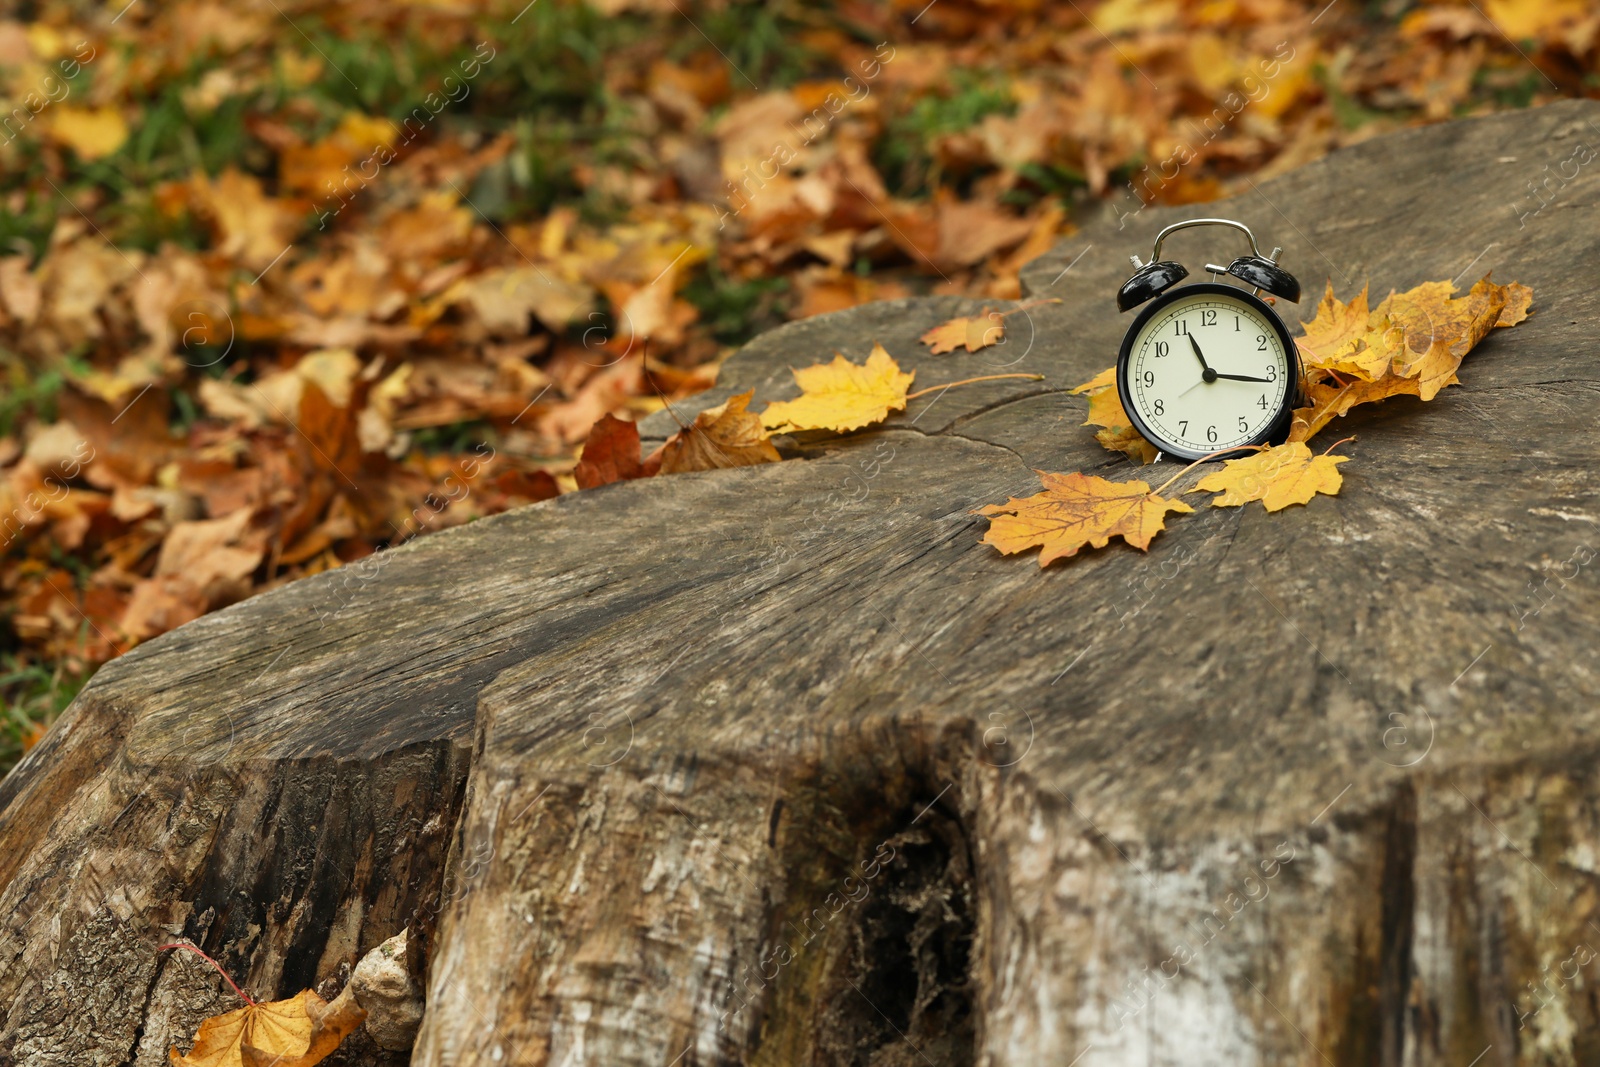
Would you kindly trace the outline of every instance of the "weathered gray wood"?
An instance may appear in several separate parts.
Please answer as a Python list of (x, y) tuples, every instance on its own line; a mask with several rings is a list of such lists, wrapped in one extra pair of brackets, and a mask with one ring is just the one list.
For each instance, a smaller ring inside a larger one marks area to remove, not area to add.
[[(1383, 289), (1487, 271), (1534, 286), (1535, 317), (1486, 341), (1436, 402), (1392, 401), (1334, 424), (1356, 434), (1342, 494), (1279, 514), (1211, 508), (1176, 518), (1146, 556), (1121, 545), (1045, 570), (982, 546), (977, 506), (1036, 488), (1030, 468), (1135, 473), (1093, 442), (1067, 389), (1109, 364), (1125, 320), (1113, 313), (1113, 289), (1160, 226), (1195, 212), (1162, 208), (1083, 230), (1026, 271), (1030, 294), (1063, 299), (1015, 317), (1006, 350), (931, 357), (914, 337), (976, 301), (905, 300), (798, 323), (759, 338), (732, 360), (705, 405), (755, 384), (763, 400), (789, 395), (787, 368), (883, 343), (927, 385), (1014, 365), (1045, 381), (988, 383), (918, 400), (879, 431), (797, 444), (801, 458), (778, 465), (616, 484), (422, 539), (364, 571), (319, 576), (201, 619), (108, 665), (0, 792), (0, 1064), (144, 1065), (211, 1004), (182, 994), (217, 986), (150, 950), (177, 932), (213, 949), (260, 994), (312, 984), (410, 922), (427, 942), (428, 1005), (413, 1064), (1471, 1064), (1580, 1063), (1600, 1057), (1597, 755), (1600, 617), (1594, 565), (1573, 565), (1598, 539), (1595, 177), (1585, 170), (1530, 217), (1525, 184), (1600, 135), (1600, 106), (1580, 102), (1406, 133), (1349, 149), (1214, 208), (1279, 243), (1313, 299), (1329, 273), (1344, 295), (1366, 278)], [(1169, 249), (1191, 262), (1228, 251), (1185, 233)]]

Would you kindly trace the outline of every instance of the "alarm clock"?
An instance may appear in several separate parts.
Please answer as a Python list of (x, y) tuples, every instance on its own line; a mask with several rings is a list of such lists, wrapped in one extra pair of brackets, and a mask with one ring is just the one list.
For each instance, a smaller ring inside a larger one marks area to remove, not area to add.
[[(1123, 408), (1136, 430), (1161, 452), (1187, 461), (1213, 457), (1247, 446), (1283, 442), (1300, 399), (1301, 366), (1295, 344), (1281, 320), (1260, 292), (1298, 303), (1301, 293), (1299, 282), (1276, 262), (1281, 247), (1264, 257), (1250, 228), (1232, 219), (1208, 218), (1178, 222), (1159, 231), (1148, 264), (1132, 255), (1135, 271), (1116, 294), (1120, 312), (1144, 305), (1123, 338), (1114, 374)], [(1224, 226), (1239, 230), (1249, 239), (1251, 254), (1235, 259), (1228, 267), (1206, 263), (1213, 280), (1179, 285), (1190, 273), (1179, 263), (1160, 259), (1162, 243), (1173, 232), (1199, 226)], [(1218, 281), (1220, 275), (1239, 282)]]

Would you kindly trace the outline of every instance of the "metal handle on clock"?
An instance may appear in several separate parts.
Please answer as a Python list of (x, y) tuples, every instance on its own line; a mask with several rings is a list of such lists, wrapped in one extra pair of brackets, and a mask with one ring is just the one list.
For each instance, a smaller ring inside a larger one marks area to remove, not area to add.
[(1244, 233), (1249, 239), (1253, 255), (1261, 256), (1259, 246), (1251, 230), (1243, 224), (1233, 220), (1218, 218), (1202, 218), (1183, 221), (1168, 226), (1159, 232), (1155, 240), (1151, 261), (1159, 260), (1161, 246), (1167, 236), (1182, 229), (1207, 225), (1219, 225), (1234, 228)]

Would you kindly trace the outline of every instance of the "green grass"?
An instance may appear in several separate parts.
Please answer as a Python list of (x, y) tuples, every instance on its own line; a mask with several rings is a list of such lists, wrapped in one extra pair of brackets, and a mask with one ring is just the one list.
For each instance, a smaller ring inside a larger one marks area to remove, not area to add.
[(786, 278), (759, 278), (746, 281), (735, 280), (721, 271), (713, 261), (692, 276), (682, 291), (682, 296), (700, 311), (701, 322), (708, 326), (716, 340), (727, 345), (742, 344), (761, 332), (775, 327), (784, 321), (789, 284)]
[(873, 160), (890, 188), (901, 195), (925, 194), (933, 183), (935, 168), (932, 152), (933, 143), (941, 135), (969, 129), (990, 114), (1013, 114), (1015, 102), (1004, 78), (981, 71), (959, 70), (953, 73), (949, 95), (921, 97), (908, 109), (890, 118), (884, 134), (874, 147)]
[(8, 358), (5, 373), (7, 387), (0, 395), (0, 435), (11, 435), (18, 424), (19, 415), (30, 414), (43, 425), (55, 421), (55, 398), (64, 383), (64, 376), (60, 371), (51, 370), (33, 375), (17, 361)]
[(10, 653), (0, 653), (0, 698), (4, 703), (4, 710), (0, 717), (0, 775), (7, 773), (22, 756), (24, 740), (33, 735), (36, 726), (51, 724), (72, 700), (88, 679), (88, 673), (73, 675), (59, 664), (52, 669), (36, 664), (25, 663)]

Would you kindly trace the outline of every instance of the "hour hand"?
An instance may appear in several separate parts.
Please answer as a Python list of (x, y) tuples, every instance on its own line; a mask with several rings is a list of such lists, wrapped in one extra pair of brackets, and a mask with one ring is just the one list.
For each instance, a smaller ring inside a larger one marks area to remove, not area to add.
[(1266, 384), (1270, 384), (1270, 379), (1248, 376), (1228, 374), (1218, 372), (1215, 376), (1221, 379)]
[(1194, 335), (1190, 334), (1188, 337), (1194, 352), (1204, 370), (1210, 369)]

